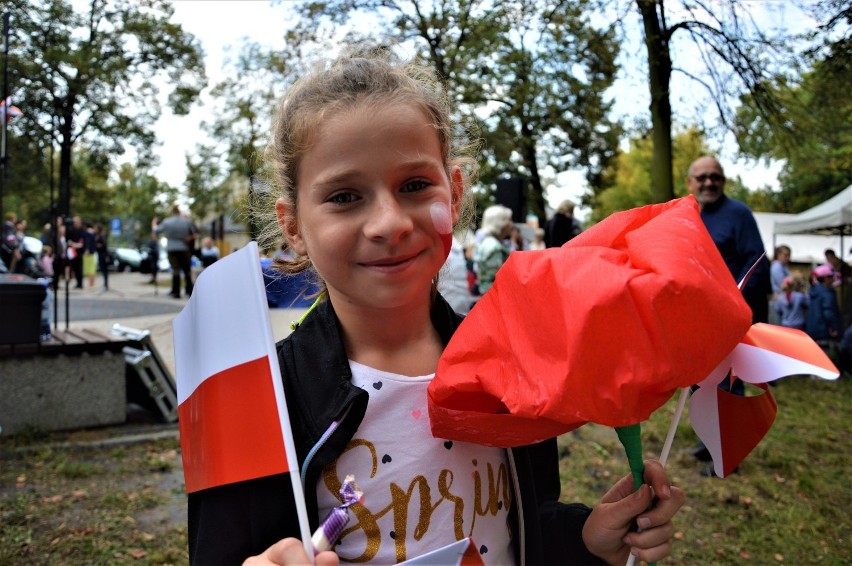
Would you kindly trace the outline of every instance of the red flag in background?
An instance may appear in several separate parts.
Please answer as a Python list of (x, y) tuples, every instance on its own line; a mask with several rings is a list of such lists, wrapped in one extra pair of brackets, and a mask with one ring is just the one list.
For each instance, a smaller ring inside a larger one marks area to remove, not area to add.
[(240, 250), (222, 259), (206, 269), (199, 277), (190, 300), (174, 322), (174, 335), (180, 436), (186, 488), (189, 493), (199, 490), (288, 471), (296, 456), (287, 454), (292, 447), (291, 435), (261, 272), (256, 243), (252, 242)]
[(556, 249), (512, 253), (498, 274), (494, 285), (471, 311), (453, 337), (440, 360), (435, 377), (429, 387), (429, 409), (434, 436), (498, 446), (516, 446), (548, 439), (591, 421), (611, 427), (639, 423), (668, 400), (676, 389), (701, 382), (732, 350), (750, 327), (751, 313), (700, 218), (693, 196), (615, 214)]
[(23, 115), (23, 113), (20, 108), (11, 104), (11, 96), (7, 96), (5, 100), (0, 100), (0, 123), (4, 122), (8, 119), (10, 122), (12, 118)]

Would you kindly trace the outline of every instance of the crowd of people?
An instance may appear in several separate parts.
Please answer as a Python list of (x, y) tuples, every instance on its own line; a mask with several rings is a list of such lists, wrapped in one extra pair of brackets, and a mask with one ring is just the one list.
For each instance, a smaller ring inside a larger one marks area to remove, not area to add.
[(74, 282), (77, 289), (83, 289), (87, 281), (89, 289), (95, 287), (98, 272), (102, 277), (104, 290), (109, 290), (109, 257), (108, 234), (101, 223), (84, 223), (80, 216), (73, 216), (68, 226), (61, 216), (56, 218), (55, 226), (47, 223), (39, 237), (40, 245), (33, 246), (26, 242), (28, 221), (20, 218), (12, 211), (5, 215), (2, 245), (0, 249), (0, 272), (21, 273), (37, 279), (50, 279), (55, 281), (62, 277)]
[(481, 295), (490, 289), (500, 268), (513, 251), (532, 251), (561, 246), (582, 232), (582, 225), (573, 215), (575, 204), (570, 199), (561, 202), (543, 228), (539, 227), (535, 221), (520, 226), (513, 221), (513, 210), (500, 204), (487, 207), (483, 212), (479, 229), (462, 240), (456, 235), (446, 263), (439, 276), (438, 289), (458, 313), (466, 314)]
[[(109, 291), (109, 274), (113, 261), (113, 252), (109, 244), (109, 233), (104, 224), (84, 221), (80, 215), (73, 216), (67, 224), (63, 216), (57, 216), (54, 224), (46, 223), (40, 235), (27, 242), (28, 221), (9, 211), (5, 214), (0, 245), (0, 273), (20, 273), (36, 279), (46, 279), (58, 283), (62, 278), (72, 284), (74, 289), (96, 288), (99, 273), (102, 280), (102, 290)], [(210, 236), (203, 238), (201, 247), (195, 245), (199, 237), (199, 230), (175, 207), (173, 216), (159, 224), (155, 216), (152, 226), (144, 269), (150, 276), (150, 283), (156, 283), (160, 250), (159, 237), (166, 237), (173, 277), (184, 277), (186, 294), (190, 295), (192, 287), (191, 262), (194, 255), (202, 267), (207, 267), (219, 259), (220, 253)], [(171, 295), (179, 297), (180, 285), (178, 281), (177, 287), (173, 286)]]
[(826, 249), (824, 253), (826, 261), (811, 270), (796, 270), (790, 268), (790, 258), (792, 251), (789, 246), (781, 245), (776, 247), (772, 264), (772, 290), (771, 307), (779, 325), (804, 331), (839, 361), (845, 371), (852, 371), (852, 331), (844, 321), (843, 313), (849, 310), (848, 290), (852, 282), (849, 263), (841, 261), (833, 249)]

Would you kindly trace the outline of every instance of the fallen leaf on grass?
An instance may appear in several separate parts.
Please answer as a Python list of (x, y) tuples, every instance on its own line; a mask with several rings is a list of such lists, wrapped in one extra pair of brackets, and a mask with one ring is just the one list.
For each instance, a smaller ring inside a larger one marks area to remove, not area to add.
[(41, 501), (43, 503), (48, 503), (48, 504), (61, 502), (64, 496), (60, 494), (56, 495), (42, 498)]
[(778, 553), (777, 552), (774, 556), (775, 560), (779, 562), (781, 562), (784, 560), (784, 556), (782, 554)]
[(26, 476), (24, 475), (19, 475), (16, 479), (16, 488), (21, 488), (25, 487), (26, 483)]
[(677, 540), (685, 540), (685, 536), (683, 532), (677, 532), (674, 534), (674, 538)]
[(745, 560), (750, 560), (750, 556), (749, 552), (744, 550), (739, 553), (740, 557)]
[(130, 549), (129, 554), (133, 557), (137, 559), (141, 559), (147, 557), (148, 553), (144, 550), (140, 549)]
[(785, 483), (786, 481), (786, 479), (778, 475), (775, 475), (774, 478), (777, 483)]
[(154, 540), (155, 536), (152, 534), (146, 532), (142, 532), (141, 534), (141, 538), (146, 541), (150, 541)]

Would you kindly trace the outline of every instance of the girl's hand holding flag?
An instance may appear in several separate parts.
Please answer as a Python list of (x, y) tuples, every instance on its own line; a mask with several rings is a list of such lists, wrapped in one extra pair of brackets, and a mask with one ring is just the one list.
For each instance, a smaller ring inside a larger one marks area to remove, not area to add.
[(339, 562), (338, 555), (331, 551), (321, 552), (315, 556), (313, 561), (310, 560), (301, 541), (295, 538), (287, 538), (279, 541), (258, 556), (249, 557), (243, 564), (247, 566), (283, 566), (306, 565), (314, 564), (316, 566), (338, 566)]

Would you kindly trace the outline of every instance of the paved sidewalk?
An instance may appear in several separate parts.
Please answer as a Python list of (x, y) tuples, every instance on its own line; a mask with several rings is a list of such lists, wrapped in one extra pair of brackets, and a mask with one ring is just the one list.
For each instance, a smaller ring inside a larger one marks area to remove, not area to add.
[[(71, 285), (69, 298), (70, 328), (90, 328), (107, 332), (116, 324), (150, 332), (152, 341), (174, 378), (174, 359), (172, 322), (186, 303), (187, 297), (176, 299), (170, 296), (170, 274), (160, 274), (157, 286), (148, 283), (150, 275), (133, 272), (109, 273), (109, 291), (103, 291), (102, 279), (99, 275), (93, 288), (75, 289)], [(290, 331), (289, 325), (303, 314), (306, 309), (270, 309), (270, 317), (273, 329), (273, 335), (276, 341), (286, 337)], [(66, 291), (62, 280), (58, 294), (59, 330), (65, 329), (64, 318)], [(199, 273), (195, 273), (194, 278), (198, 277)]]

